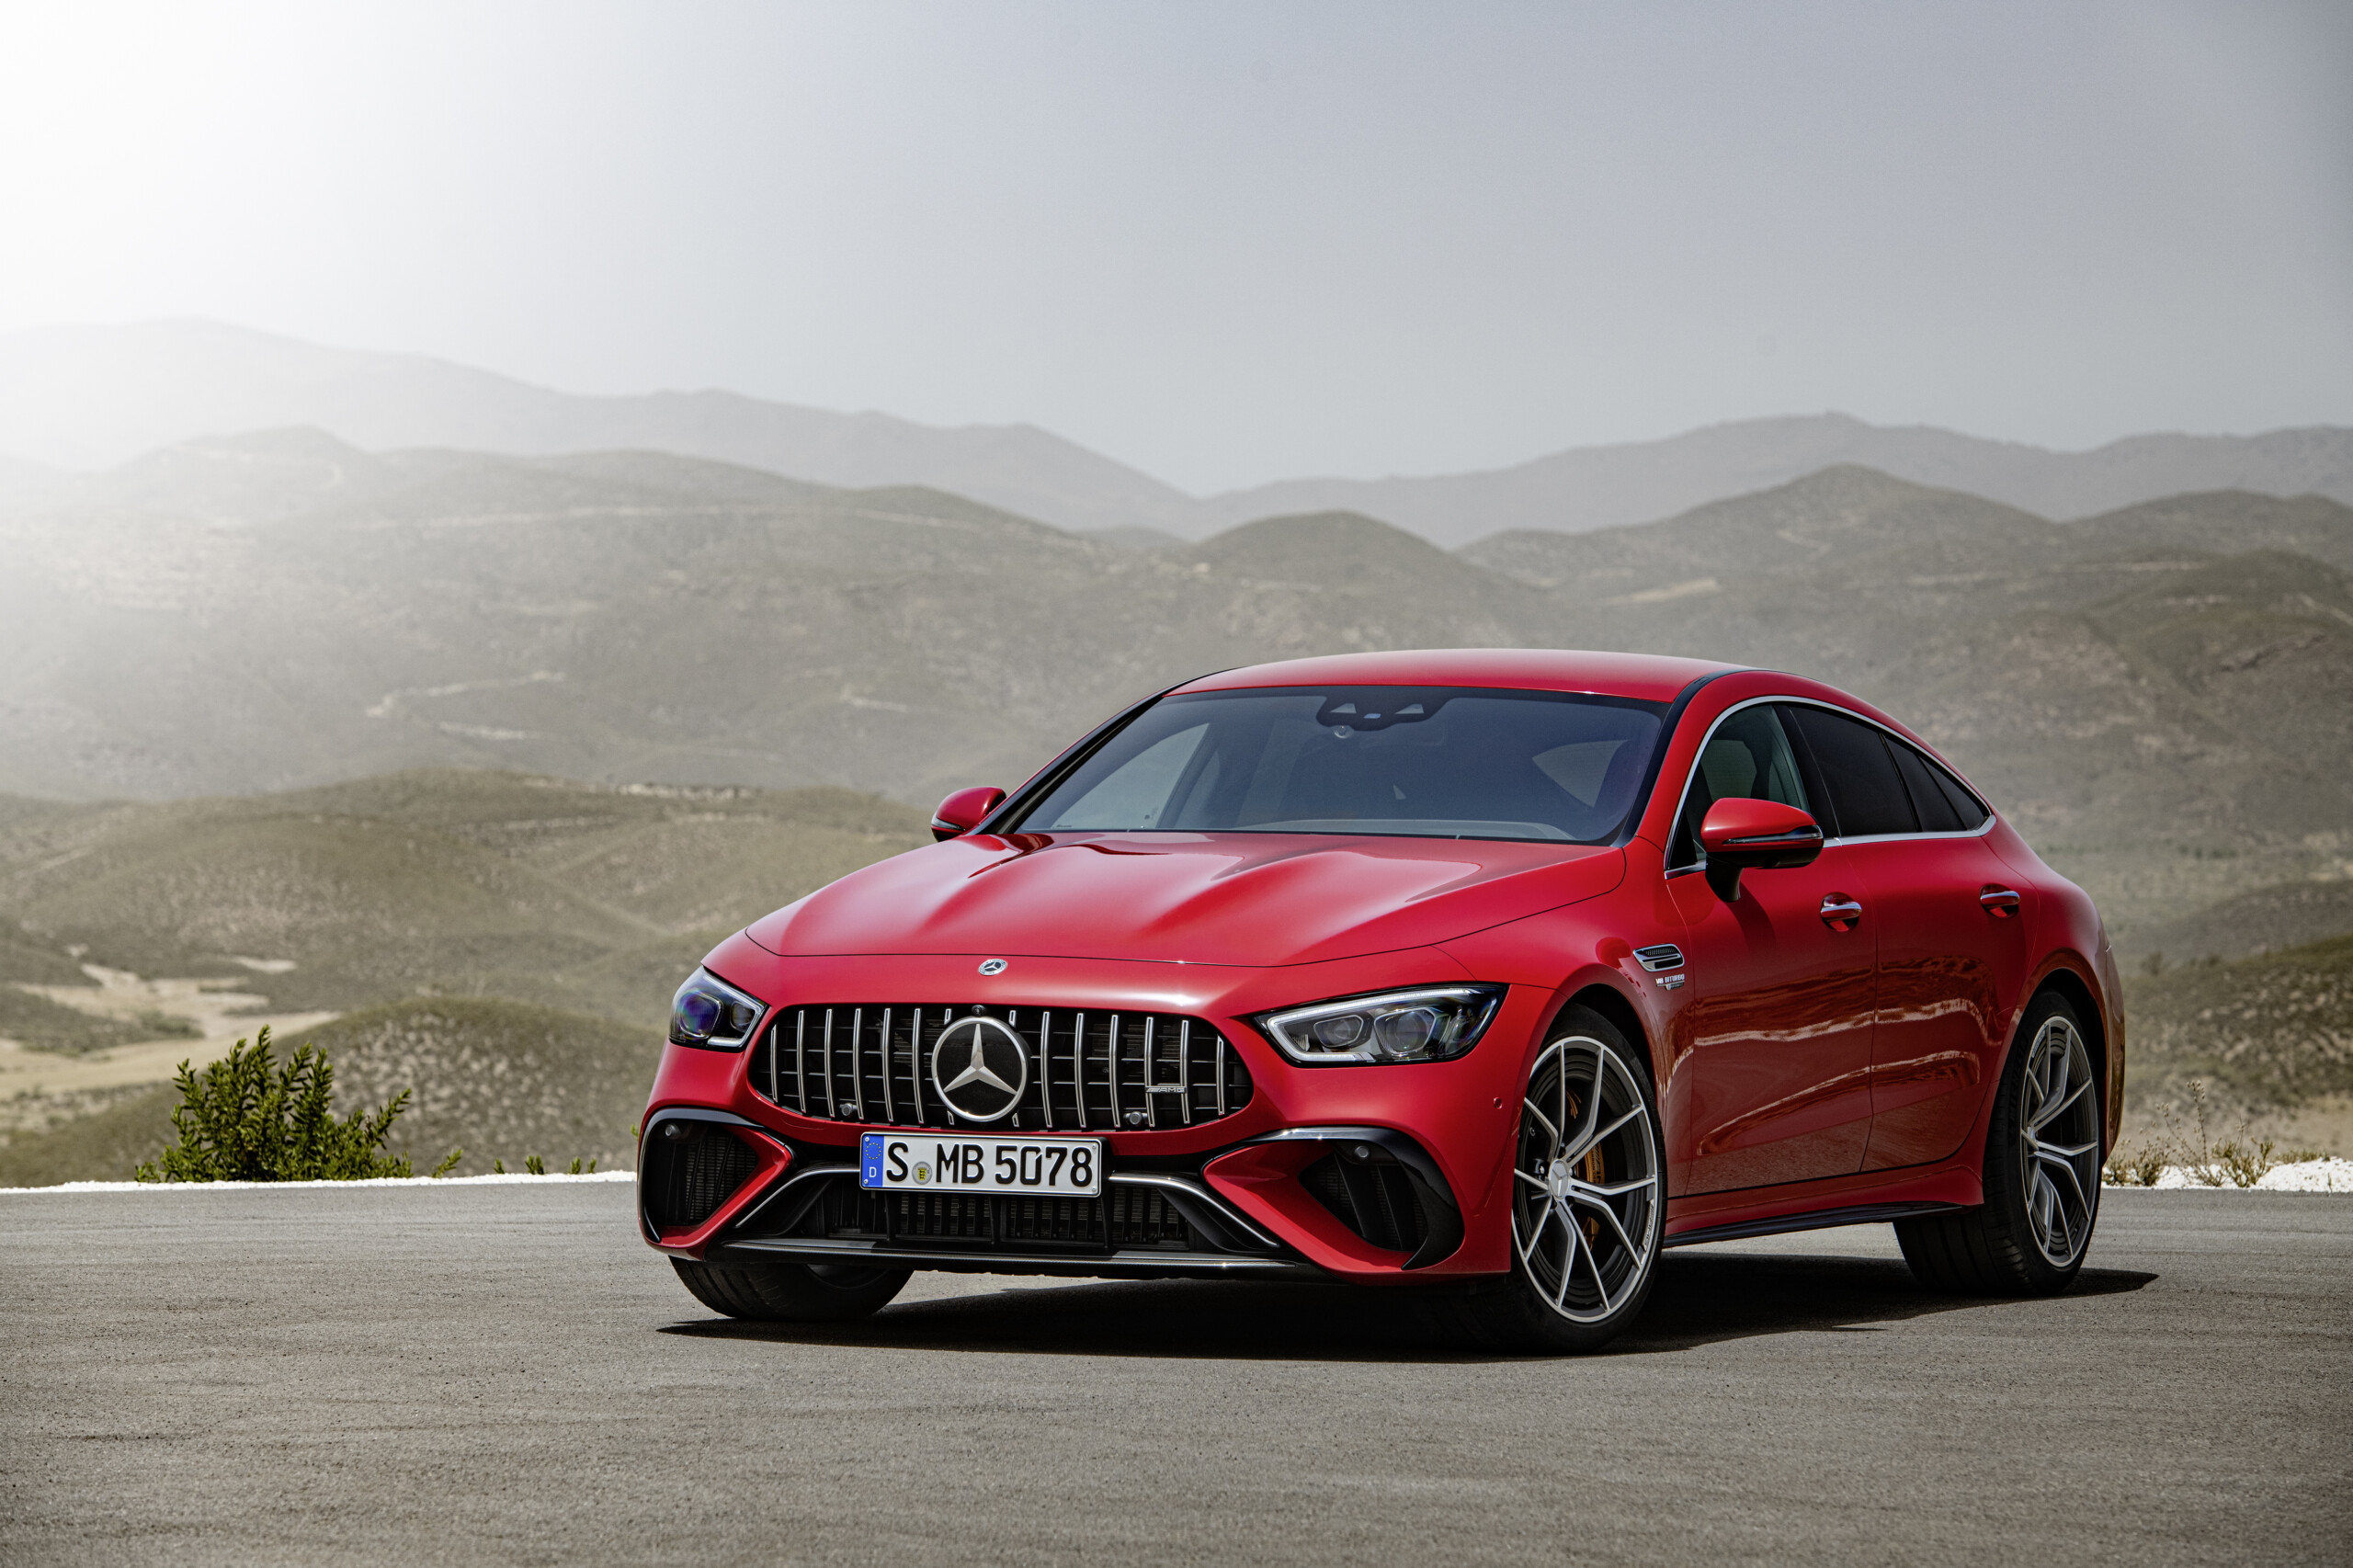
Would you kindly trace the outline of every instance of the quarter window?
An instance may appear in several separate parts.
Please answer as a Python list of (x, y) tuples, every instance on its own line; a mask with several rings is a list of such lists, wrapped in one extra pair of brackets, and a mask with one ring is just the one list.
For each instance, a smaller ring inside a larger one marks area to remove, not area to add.
[(1884, 737), (1877, 728), (1849, 717), (1812, 706), (1792, 706), (1790, 712), (1807, 744), (1829, 796), (1837, 824), (1837, 836), (1849, 838), (1909, 834), (1919, 831), (1919, 822)]
[(1950, 773), (1906, 744), (1890, 738), (1886, 744), (1897, 763), (1925, 832), (1972, 832), (1985, 822), (1988, 812)]

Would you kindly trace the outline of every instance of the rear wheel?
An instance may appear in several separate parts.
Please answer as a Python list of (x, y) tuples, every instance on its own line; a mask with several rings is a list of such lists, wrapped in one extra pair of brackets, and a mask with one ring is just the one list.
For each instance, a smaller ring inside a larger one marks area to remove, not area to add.
[(1458, 1300), (1467, 1327), (1479, 1341), (1500, 1347), (1552, 1352), (1588, 1352), (1608, 1342), (1640, 1313), (1653, 1285), (1665, 1219), (1664, 1144), (1647, 1069), (1619, 1031), (1600, 1016), (1580, 1007), (1567, 1011), (1531, 1071), (1524, 1098), (1513, 1168), (1512, 1235), (1515, 1263), (1510, 1276), (1472, 1285)]
[(1896, 1221), (1898, 1241), (1916, 1278), (1932, 1290), (1959, 1294), (2050, 1295), (2064, 1289), (2080, 1269), (2097, 1214), (2104, 1122), (2100, 1089), (2080, 1021), (2063, 996), (2046, 992), (2029, 1006), (1997, 1095), (1988, 1133), (1982, 1208)]
[(714, 1264), (673, 1258), (674, 1267), (688, 1290), (707, 1307), (728, 1316), (755, 1321), (842, 1322), (866, 1317), (892, 1301), (910, 1278), (912, 1270), (805, 1263), (786, 1259)]

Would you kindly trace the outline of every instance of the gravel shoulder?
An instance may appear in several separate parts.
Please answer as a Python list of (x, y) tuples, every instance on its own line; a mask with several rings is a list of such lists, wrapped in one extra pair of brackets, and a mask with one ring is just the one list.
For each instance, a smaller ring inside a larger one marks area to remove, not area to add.
[(751, 1327), (710, 1318), (632, 1235), (626, 1185), (571, 1183), (338, 1190), (0, 1194), (0, 1562), (16, 1563), (1063, 1562), (1927, 1562), (2343, 1563), (2353, 1508), (2353, 1196), (2110, 1190), (2085, 1278), (2056, 1301), (1985, 1303), (1923, 1296), (1881, 1226), (1671, 1252), (1648, 1318), (1609, 1355), (1521, 1361), (1458, 1353), (1435, 1337), (1410, 1295), (1293, 1286), (1046, 1282), (925, 1275), (883, 1315), (847, 1330)]

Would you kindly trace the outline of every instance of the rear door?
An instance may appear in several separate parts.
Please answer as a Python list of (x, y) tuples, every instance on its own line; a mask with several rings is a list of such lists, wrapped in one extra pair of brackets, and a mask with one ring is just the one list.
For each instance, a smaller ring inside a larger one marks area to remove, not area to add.
[(1722, 1191), (1853, 1174), (1862, 1164), (1872, 1114), (1869, 1085), (1875, 942), (1870, 921), (1850, 919), (1847, 912), (1869, 902), (1867, 880), (1850, 855), (1833, 845), (1810, 868), (1746, 872), (1736, 902), (1722, 901), (1703, 877), (1697, 826), (1714, 800), (1739, 796), (1774, 800), (1807, 810), (1834, 832), (1777, 705), (1756, 702), (1731, 710), (1714, 727), (1689, 779), (1668, 857), (1668, 890), (1683, 923), (1687, 999), (1677, 1017), (1667, 1108), (1671, 1191), (1677, 1194)]
[(2028, 962), (2026, 891), (1987, 846), (1990, 813), (1952, 775), (1901, 739), (1859, 718), (1821, 708), (1802, 708), (1793, 715), (1841, 816), (1842, 848), (1870, 881), (1880, 970), (1870, 1073), (1873, 1115), (1864, 1169), (1878, 1170), (1930, 1163), (1955, 1153), (1970, 1129), (1998, 1065), (2010, 1022), (2003, 1006), (2018, 995)]

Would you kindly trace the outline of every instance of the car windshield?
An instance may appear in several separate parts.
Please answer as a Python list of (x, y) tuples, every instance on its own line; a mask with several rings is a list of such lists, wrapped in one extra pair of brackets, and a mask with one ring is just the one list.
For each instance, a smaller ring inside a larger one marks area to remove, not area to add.
[(1599, 842), (1612, 837), (1632, 807), (1661, 726), (1663, 705), (1607, 697), (1478, 688), (1392, 687), (1249, 688), (1171, 697), (1144, 711), (1018, 816), (1017, 828), (1027, 832), (1173, 831), (1336, 834)]

